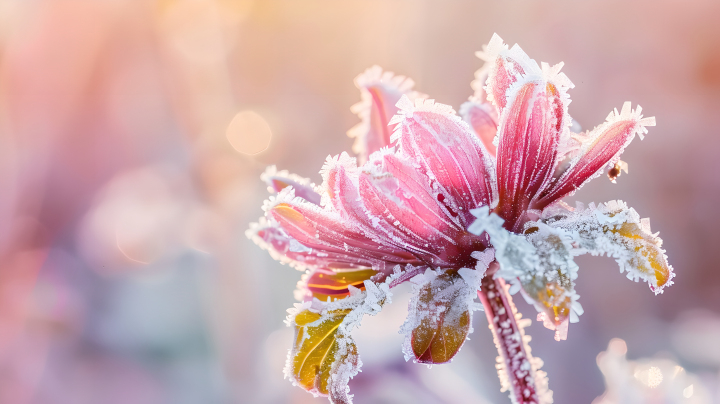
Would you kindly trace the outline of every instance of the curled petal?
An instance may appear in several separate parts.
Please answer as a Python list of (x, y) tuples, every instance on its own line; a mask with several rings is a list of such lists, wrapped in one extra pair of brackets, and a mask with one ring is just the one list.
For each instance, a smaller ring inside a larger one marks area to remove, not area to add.
[(299, 198), (294, 198), (292, 189), (288, 188), (267, 202), (264, 208), (270, 222), (275, 223), (282, 228), (284, 232), (307, 248), (318, 251), (318, 255), (325, 254), (335, 262), (341, 263), (344, 268), (373, 268), (377, 270), (382, 270), (395, 265), (416, 262), (415, 257), (404, 251), (380, 244), (367, 237), (353, 223), (342, 219), (338, 214), (328, 210), (324, 210)]
[(424, 277), (429, 279), (414, 287), (414, 296), (410, 303), (408, 317), (400, 331), (406, 335), (403, 350), (406, 360), (413, 358), (416, 362), (430, 364), (444, 363), (449, 362), (460, 349), (472, 329), (472, 313), (474, 306), (473, 300), (476, 293), (476, 289), (468, 285), (458, 273), (447, 273), (439, 275), (429, 272)]
[(461, 105), (459, 112), (464, 121), (468, 123), (482, 143), (489, 155), (496, 156), (496, 145), (493, 143), (497, 133), (498, 118), (495, 108), (488, 104), (475, 101), (468, 101)]
[(319, 205), (321, 200), (320, 194), (315, 191), (315, 186), (307, 179), (291, 173), (286, 170), (278, 171), (275, 165), (268, 167), (261, 176), (261, 180), (265, 182), (268, 186), (268, 191), (272, 193), (278, 193), (287, 187), (293, 187), (295, 190), (295, 196), (300, 197), (314, 204)]
[(469, 211), (480, 206), (489, 205), (494, 202), (494, 176), (490, 158), (484, 150), (480, 141), (467, 124), (461, 120), (449, 106), (441, 104), (435, 104), (433, 100), (416, 100), (415, 106), (406, 97), (398, 103), (402, 111), (390, 123), (398, 123), (392, 139), (398, 141), (401, 153), (419, 164), (437, 188), (436, 198), (458, 217), (462, 226), (467, 226), (473, 219)]
[(358, 154), (361, 162), (365, 161), (369, 155), (382, 148), (390, 145), (391, 130), (388, 126), (389, 121), (397, 112), (396, 103), (400, 100), (401, 96), (406, 95), (412, 99), (425, 96), (412, 90), (414, 83), (411, 79), (401, 76), (396, 76), (391, 72), (385, 72), (378, 66), (373, 66), (355, 79), (355, 85), (361, 92), (362, 101), (352, 106), (351, 111), (357, 114), (363, 121), (348, 131), (348, 136), (356, 139), (352, 150)]
[(621, 201), (612, 201), (597, 206), (590, 204), (587, 209), (580, 206), (574, 211), (562, 213), (555, 212), (544, 220), (548, 225), (565, 230), (579, 246), (579, 253), (588, 252), (594, 255), (606, 255), (615, 258), (622, 272), (627, 272), (627, 277), (635, 281), (644, 280), (656, 294), (662, 293), (664, 288), (673, 284), (674, 275), (672, 266), (668, 264), (665, 252), (662, 248), (662, 240), (650, 231), (649, 220), (640, 218), (636, 211)]
[(601, 175), (605, 166), (612, 166), (617, 163), (623, 151), (632, 140), (636, 134), (642, 138), (647, 132), (646, 126), (655, 126), (655, 117), (643, 118), (641, 114), (642, 110), (639, 106), (633, 111), (629, 102), (625, 102), (620, 113), (616, 110), (610, 113), (605, 122), (594, 129), (582, 139), (582, 145), (574, 158), (569, 162), (568, 166), (554, 182), (543, 192), (541, 198), (533, 205), (537, 209), (541, 209), (563, 197), (573, 193), (591, 179)]

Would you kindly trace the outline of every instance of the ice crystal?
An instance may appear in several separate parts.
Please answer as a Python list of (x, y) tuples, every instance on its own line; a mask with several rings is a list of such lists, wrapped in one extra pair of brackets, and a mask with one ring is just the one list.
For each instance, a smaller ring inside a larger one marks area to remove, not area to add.
[(540, 358), (533, 358), (524, 329), (530, 323), (517, 312), (511, 296), (518, 292), (539, 311), (537, 317), (559, 340), (567, 338), (569, 326), (584, 312), (575, 289), (579, 271), (573, 257), (584, 253), (612, 256), (629, 279), (646, 281), (657, 294), (673, 283), (674, 274), (662, 248), (662, 241), (650, 231), (649, 222), (620, 201), (571, 208), (561, 200), (605, 171), (613, 182), (628, 165), (620, 160), (622, 152), (637, 134), (641, 139), (656, 122), (628, 103), (609, 114), (605, 122), (584, 134), (568, 112), (569, 92), (574, 86), (558, 64), (536, 63), (518, 46), (509, 47), (496, 34), (478, 56), (487, 63), (477, 71), (472, 95), (457, 115), (453, 109), (412, 90), (413, 80), (372, 67), (355, 79), (363, 100), (351, 108), (362, 121), (347, 133), (355, 139), (356, 158), (344, 153), (328, 157), (320, 172), (323, 182), (317, 187), (305, 178), (271, 167), (261, 176), (273, 194), (262, 207), (266, 215), (246, 232), (248, 236), (282, 262), (305, 271), (295, 296), (302, 301), (291, 310), (286, 323), (295, 328), (296, 338), (288, 356), (286, 377), (312, 394), (328, 396), (333, 403), (351, 403), (348, 382), (362, 366), (351, 333), (365, 315), (374, 315), (390, 302), (392, 288), (408, 280), (414, 284), (408, 317), (401, 329), (405, 358), (429, 365), (451, 361), (472, 331), (472, 313), (483, 308), (499, 352), (497, 367), (502, 386), (514, 403), (552, 403), (552, 396)]

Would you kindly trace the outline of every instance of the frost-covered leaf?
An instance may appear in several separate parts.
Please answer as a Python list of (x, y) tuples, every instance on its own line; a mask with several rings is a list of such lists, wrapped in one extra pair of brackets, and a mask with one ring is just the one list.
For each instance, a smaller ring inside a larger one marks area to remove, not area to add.
[(577, 301), (579, 297), (574, 289), (575, 281), (578, 271), (578, 267), (573, 260), (573, 255), (576, 251), (571, 244), (572, 239), (568, 233), (562, 229), (552, 228), (543, 223), (531, 223), (527, 225), (527, 239), (536, 249), (539, 260), (536, 272), (519, 277), (522, 287), (523, 295), (532, 302), (538, 311), (542, 314), (538, 319), (543, 321), (546, 327), (556, 331), (555, 340), (564, 340), (567, 336), (567, 321), (576, 322), (578, 314), (582, 314), (582, 308)]
[[(350, 311), (349, 309), (330, 311), (324, 315), (307, 310), (298, 313), (294, 318), (295, 334), (295, 341), (291, 352), (290, 373), (294, 382), (307, 391), (323, 395), (329, 395), (330, 389), (331, 376), (337, 363), (348, 363), (356, 366), (359, 362), (356, 345), (350, 337), (338, 333), (340, 325)], [(340, 353), (340, 340), (344, 343), (344, 352)]]
[(295, 328), (295, 338), (287, 359), (284, 376), (314, 395), (329, 396), (333, 404), (350, 404), (352, 401), (348, 385), (349, 380), (359, 372), (362, 364), (358, 355), (357, 347), (350, 333), (360, 322), (365, 314), (374, 315), (380, 312), (383, 306), (391, 302), (390, 285), (402, 275), (399, 266), (393, 274), (387, 277), (384, 283), (376, 283), (369, 280), (364, 281), (365, 291), (350, 286), (350, 295), (346, 298), (329, 302), (322, 302), (317, 299), (296, 304), (294, 308), (288, 310), (287, 324)]
[(627, 272), (627, 277), (635, 281), (645, 280), (656, 294), (661, 293), (665, 287), (673, 284), (674, 275), (672, 266), (668, 264), (665, 252), (662, 248), (662, 240), (650, 231), (649, 219), (641, 219), (637, 212), (621, 201), (611, 201), (597, 206), (590, 204), (586, 209), (580, 205), (573, 211), (550, 211), (544, 222), (553, 227), (566, 230), (581, 250), (579, 252), (588, 252), (594, 255), (607, 255), (616, 259), (621, 272)]
[(472, 330), (471, 324), (474, 305), (473, 301), (476, 291), (476, 287), (470, 287), (457, 272), (436, 275), (432, 271), (423, 276), (424, 282), (414, 287), (414, 295), (409, 305), (409, 316), (400, 331), (406, 335), (403, 350), (406, 360), (413, 358), (417, 362), (429, 364), (445, 363), (450, 361), (459, 350), (469, 334)]

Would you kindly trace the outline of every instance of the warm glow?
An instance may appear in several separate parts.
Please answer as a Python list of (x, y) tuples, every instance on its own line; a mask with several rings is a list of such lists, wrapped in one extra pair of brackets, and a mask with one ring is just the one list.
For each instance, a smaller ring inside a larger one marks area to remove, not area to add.
[(243, 154), (254, 155), (266, 150), (269, 146), (272, 135), (270, 127), (262, 117), (253, 111), (242, 111), (233, 118), (228, 127), (226, 133), (227, 139), (235, 150)]

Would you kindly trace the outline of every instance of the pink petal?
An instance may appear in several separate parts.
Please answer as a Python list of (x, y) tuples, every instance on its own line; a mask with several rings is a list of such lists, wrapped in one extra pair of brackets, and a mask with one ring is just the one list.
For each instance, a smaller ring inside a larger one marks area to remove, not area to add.
[(493, 179), (491, 162), (480, 141), (468, 125), (457, 116), (451, 107), (441, 104), (436, 104), (431, 100), (416, 100), (415, 107), (408, 105), (392, 123), (399, 122), (394, 137), (398, 138), (401, 153), (418, 163), (431, 179), (436, 190), (436, 199), (450, 210), (453, 215), (457, 215), (463, 227), (467, 227), (474, 219), (470, 213), (471, 209), (490, 204), (493, 199)]
[(253, 223), (246, 232), (247, 236), (263, 249), (267, 250), (274, 259), (298, 269), (303, 270), (309, 267), (336, 268), (346, 269), (369, 266), (370, 261), (360, 261), (355, 257), (350, 257), (346, 254), (329, 254), (321, 250), (308, 248), (291, 237), (276, 223), (268, 222), (265, 218), (261, 218), (259, 223)]
[[(357, 225), (365, 235), (379, 243), (410, 251), (427, 260), (437, 260), (430, 247), (430, 237), (442, 234), (440, 230), (422, 221), (420, 217), (429, 216), (431, 221), (438, 224), (445, 219), (444, 229), (448, 229), (454, 224), (440, 209), (428, 189), (428, 178), (420, 176), (414, 168), (397, 160), (388, 148), (373, 154), (361, 173), (348, 161), (349, 157), (345, 154), (328, 159), (322, 171), (330, 203), (333, 207), (344, 219)], [(395, 163), (393, 172), (411, 183), (402, 185), (385, 166), (385, 157), (389, 160), (388, 164)], [(368, 175), (368, 170), (373, 171), (376, 175)], [(380, 182), (380, 187), (375, 190), (376, 182)], [(395, 201), (399, 201), (402, 206), (398, 206)], [(455, 226), (455, 234), (459, 231)]]
[(344, 263), (348, 263), (361, 267), (372, 267), (378, 270), (384, 270), (397, 264), (418, 263), (413, 255), (401, 250), (375, 242), (363, 234), (358, 228), (335, 213), (322, 209), (296, 198), (291, 200), (283, 199), (278, 200), (267, 209), (267, 215), (281, 227), (288, 235), (307, 247), (332, 257), (333, 260)]
[(300, 197), (314, 204), (319, 205), (322, 197), (314, 189), (314, 187), (310, 180), (291, 173), (285, 170), (278, 172), (275, 166), (269, 166), (260, 178), (268, 185), (268, 191), (272, 193), (278, 193), (286, 187), (292, 187), (295, 191), (295, 196)]
[(602, 173), (604, 166), (615, 164), (624, 150), (637, 133), (642, 137), (647, 131), (646, 126), (655, 126), (655, 118), (642, 118), (641, 113), (642, 109), (638, 106), (633, 112), (629, 102), (624, 104), (620, 114), (616, 110), (609, 115), (606, 122), (594, 129), (587, 137), (577, 156), (570, 162), (569, 166), (561, 176), (542, 193), (542, 197), (533, 205), (538, 209), (542, 209), (557, 200), (572, 193), (591, 179)]
[(391, 72), (383, 72), (379, 66), (373, 66), (355, 79), (355, 85), (361, 92), (362, 101), (352, 106), (351, 111), (357, 114), (363, 121), (348, 131), (348, 136), (356, 139), (352, 150), (358, 154), (361, 163), (367, 160), (368, 156), (383, 147), (390, 145), (391, 130), (388, 126), (389, 120), (396, 114), (398, 109), (395, 105), (404, 94), (412, 98), (423, 97), (425, 96), (412, 90), (414, 83), (411, 79), (401, 76), (396, 76)]
[(444, 267), (460, 257), (460, 252), (464, 251), (465, 243), (480, 242), (480, 239), (464, 232), (452, 219), (444, 208), (439, 205), (437, 200), (433, 197), (428, 178), (413, 168), (410, 162), (391, 153), (378, 152), (372, 155), (370, 161), (364, 166), (359, 178), (359, 191), (368, 213), (377, 227), (384, 229), (391, 238), (403, 240), (405, 245), (414, 251), (425, 260)]
[(460, 113), (464, 121), (468, 123), (482, 143), (489, 155), (496, 156), (496, 147), (493, 143), (497, 132), (497, 127), (498, 119), (496, 109), (489, 104), (472, 101), (468, 101), (461, 106)]
[[(530, 70), (534, 67), (536, 67), (536, 63), (528, 58), (526, 54), (516, 45), (510, 50), (507, 46), (497, 34), (494, 34), (483, 55), (490, 67), (490, 71), (488, 75), (486, 91), (488, 98), (496, 107), (501, 114), (507, 104), (508, 92), (517, 81)], [(535, 63), (535, 66), (527, 66), (531, 63)]]
[(552, 83), (545, 84), (541, 81), (526, 83), (517, 92), (512, 102), (503, 114), (499, 138), (497, 167), (499, 203), (495, 212), (506, 220), (506, 228), (514, 231), (520, 217), (527, 209), (531, 201), (546, 182), (551, 179), (555, 165), (560, 135), (565, 127), (563, 104), (556, 87)]

